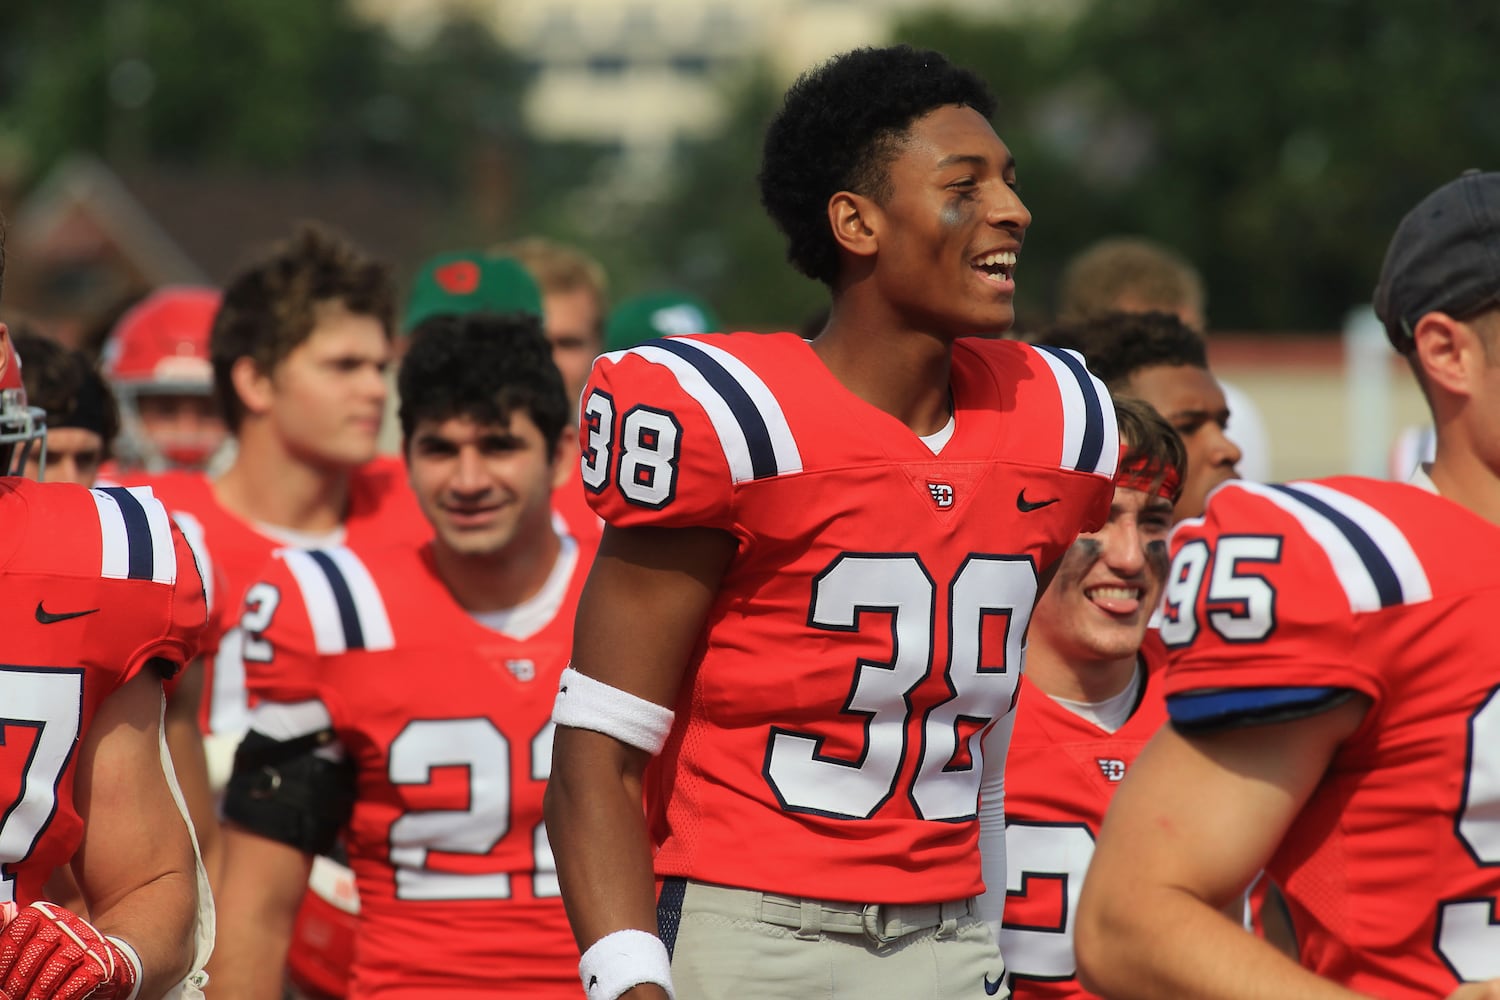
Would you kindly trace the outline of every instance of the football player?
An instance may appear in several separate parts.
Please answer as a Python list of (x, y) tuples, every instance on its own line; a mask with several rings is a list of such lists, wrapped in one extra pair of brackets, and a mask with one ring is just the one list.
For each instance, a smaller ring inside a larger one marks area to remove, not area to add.
[(343, 830), (360, 900), (350, 997), (572, 998), (578, 994), (575, 948), (564, 913), (540, 809), (552, 746), (551, 704), (571, 646), (574, 611), (592, 553), (552, 525), (551, 492), (569, 473), (571, 408), (536, 318), (522, 314), (431, 317), (418, 328), (400, 369), (401, 418), (409, 475), (435, 536), (427, 547), (353, 547), (281, 551), (246, 596), (245, 649), (258, 702), (225, 799), (227, 863), (221, 895), (221, 946), (212, 969), (215, 985), (238, 997), (277, 997), (294, 913), (313, 858)]
[[(101, 461), (111, 454), (120, 425), (114, 394), (83, 354), (37, 334), (23, 334), (12, 337), (17, 353), (30, 359), (22, 372), (29, 402), (40, 403), (46, 418), (45, 449), (34, 449), (26, 460), (23, 475), (34, 480), (50, 482), (64, 481), (87, 487), (96, 486)], [(167, 706), (163, 726), (178, 783), (187, 805), (207, 871), (216, 871), (217, 816), (207, 777), (203, 743), (198, 723), (204, 670), (198, 658), (166, 680)], [(193, 531), (196, 522), (187, 522), (186, 532), (202, 571), (211, 633), (224, 610), (213, 601), (223, 588), (215, 586), (214, 571), (201, 537)], [(59, 868), (47, 885), (48, 899), (73, 906), (79, 895), (68, 868)], [(198, 656), (212, 655), (211, 642), (206, 634)]]
[(108, 458), (120, 424), (114, 393), (85, 355), (41, 334), (11, 330), (12, 340), (17, 354), (28, 359), (22, 374), (29, 402), (45, 412), (47, 425), (45, 471), (42, 462), (42, 449), (33, 450), (22, 474), (39, 481), (68, 482), (93, 487), (102, 463)]
[(207, 467), (226, 440), (226, 427), (213, 399), (213, 380), (209, 354), (209, 334), (221, 297), (216, 289), (197, 286), (169, 286), (153, 291), (122, 315), (111, 331), (102, 353), (102, 368), (118, 395), (123, 426), (116, 447), (115, 466), (106, 471), (110, 477)]
[[(600, 263), (578, 248), (543, 237), (530, 236), (494, 247), (491, 252), (513, 258), (532, 274), (540, 288), (545, 333), (552, 346), (554, 360), (562, 374), (569, 399), (576, 409), (594, 360), (602, 352), (608, 308), (608, 286), (606, 273)], [(554, 494), (554, 503), (574, 534), (597, 544), (603, 523), (589, 505), (583, 484), (577, 474), (578, 462), (576, 455), (570, 462), (576, 474)]]
[[(0, 631), (5, 640), (0, 686), (0, 994), (9, 998), (198, 996), (212, 932), (211, 909), (161, 736), (162, 680), (180, 669), (195, 652), (206, 622), (203, 587), (191, 548), (147, 489), (90, 490), (72, 483), (42, 483), (16, 477), (46, 435), (44, 411), (28, 406), (9, 332), (0, 324)], [(71, 859), (89, 919), (43, 899), (43, 883)]]
[(1090, 369), (1113, 391), (1148, 402), (1172, 425), (1186, 445), (1188, 461), (1181, 497), (1173, 511), (1177, 521), (1201, 515), (1208, 495), (1219, 484), (1238, 477), (1239, 448), (1224, 432), (1231, 415), (1223, 391), (1208, 367), (1206, 348), (1201, 336), (1171, 313), (1108, 313), (1048, 330), (1035, 339), (1037, 343), (1076, 350), (1083, 355)]
[(1021, 681), (1005, 780), (1005, 871), (987, 861), (981, 910), (998, 930), (1013, 998), (1072, 1000), (1091, 996), (1077, 982), (1072, 943), (1075, 908), (1096, 837), (1112, 794), (1145, 743), (1167, 717), (1160, 681), (1166, 653), (1149, 621), (1160, 600), (1167, 565), (1167, 539), (1187, 462), (1180, 438), (1147, 403), (1116, 396), (1116, 412), (1123, 452), (1107, 524), (1075, 540), (1032, 616), (1025, 675)]
[[(309, 225), (248, 263), (226, 286), (210, 335), (210, 353), (219, 406), (236, 444), (233, 462), (215, 477), (198, 470), (169, 471), (145, 479), (178, 519), (201, 534), (225, 583), (221, 603), (235, 612), (225, 615), (207, 675), (203, 717), (211, 782), (220, 791), (228, 778), (233, 752), (248, 727), (247, 667), (237, 612), (244, 594), (274, 550), (283, 546), (311, 547), (381, 540), (419, 544), (431, 533), (414, 500), (399, 459), (374, 456), (385, 395), (383, 372), (390, 348), (395, 292), (389, 269), (326, 229)], [(339, 963), (327, 963), (317, 939), (347, 923), (339, 914), (340, 894), (332, 890), (326, 903), (310, 895), (310, 916), (323, 923), (309, 930), (309, 946), (294, 948), (294, 977), (324, 993), (335, 994), (343, 987)], [(345, 874), (325, 863), (336, 891)]]
[(980, 799), (996, 815), (1024, 633), (1037, 593), (1077, 533), (1105, 523), (1119, 451), (1112, 404), (1075, 354), (974, 336), (1010, 327), (1016, 260), (1032, 218), (1016, 193), (1016, 164), (988, 121), (994, 100), (981, 80), (935, 53), (903, 46), (847, 52), (800, 78), (768, 132), (760, 181), (763, 201), (788, 238), (792, 263), (832, 290), (832, 318), (811, 344), (794, 334), (669, 336), (599, 360), (583, 398), (583, 482), (608, 526), (579, 611), (573, 662), (559, 689), (548, 821), (589, 998), (732, 997), (994, 996), (1002, 989), (1003, 965), (992, 934), (976, 912)]
[[(1165, 686), (1170, 724), (1159, 730), (1119, 789), (1102, 832), (1080, 905), (1076, 946), (1083, 983), (1111, 997), (1500, 997), (1500, 663), (1490, 654), (1500, 599), (1493, 568), (1500, 557), (1500, 173), (1471, 173), (1437, 189), (1406, 215), (1393, 237), (1376, 290), (1375, 305), (1394, 347), (1408, 358), (1431, 409), (1439, 440), (1435, 461), (1409, 484), (1345, 477), (1275, 486), (1225, 484), (1213, 495), (1204, 519), (1185, 522), (1174, 531), (1161, 636), (1170, 651)], [(1300, 966), (1215, 912), (1264, 866), (1284, 890), (1300, 945)]]

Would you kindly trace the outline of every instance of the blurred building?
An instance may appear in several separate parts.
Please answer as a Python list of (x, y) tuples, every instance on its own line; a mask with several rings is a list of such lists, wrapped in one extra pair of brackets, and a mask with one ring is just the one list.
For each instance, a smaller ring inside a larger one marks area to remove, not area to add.
[[(748, 65), (764, 61), (786, 80), (825, 57), (846, 49), (888, 41), (894, 20), (902, 14), (947, 9), (977, 17), (1004, 17), (1037, 7), (1019, 0), (723, 0), (355, 0), (358, 9), (413, 45), (434, 34), (444, 16), (467, 16), (487, 23), (500, 39), (530, 67), (533, 81), (525, 110), (528, 127), (544, 139), (585, 141), (617, 148), (637, 174), (651, 175), (680, 139), (711, 133), (726, 112), (727, 83)], [(1065, 10), (1076, 4), (1053, 2), (1050, 10)]]
[(91, 156), (79, 155), (60, 162), (8, 213), (4, 317), (25, 319), (66, 343), (93, 351), (121, 312), (148, 291), (165, 284), (223, 284), (249, 256), (273, 241), (286, 238), (299, 221), (315, 219), (337, 229), (404, 275), (428, 252), (446, 209), (432, 194), (378, 176), (270, 176), (244, 170), (182, 171), (150, 166), (120, 173)]

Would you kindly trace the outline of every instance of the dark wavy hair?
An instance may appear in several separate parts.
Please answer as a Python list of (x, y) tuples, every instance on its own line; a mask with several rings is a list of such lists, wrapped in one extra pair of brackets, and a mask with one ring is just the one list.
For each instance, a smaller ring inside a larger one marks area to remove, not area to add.
[(914, 122), (939, 107), (957, 105), (969, 106), (988, 118), (994, 113), (995, 101), (986, 84), (973, 72), (954, 66), (941, 53), (900, 45), (886, 48), (863, 48), (844, 53), (803, 74), (788, 90), (783, 105), (766, 132), (759, 182), (763, 206), (788, 240), (787, 258), (798, 271), (831, 287), (839, 271), (839, 254), (826, 215), (828, 200), (838, 191), (851, 191), (882, 203), (890, 196), (889, 167)]
[(1160, 312), (1112, 312), (1072, 323), (1051, 327), (1033, 338), (1033, 343), (1075, 350), (1082, 354), (1089, 369), (1113, 391), (1121, 390), (1138, 370), (1157, 365), (1208, 368), (1205, 343), (1199, 334), (1173, 314)]
[(352, 314), (376, 318), (389, 340), (394, 322), (395, 285), (389, 267), (331, 229), (316, 223), (303, 223), (289, 240), (273, 245), (229, 280), (213, 324), (209, 346), (216, 393), (227, 427), (237, 433), (246, 409), (233, 383), (232, 370), (239, 357), (250, 357), (260, 372), (268, 374), (313, 333), (320, 304), (339, 301)]
[(399, 418), (404, 441), (409, 442), (418, 422), (466, 417), (482, 424), (505, 424), (516, 410), (526, 413), (552, 447), (572, 424), (570, 404), (539, 319), (527, 313), (505, 313), (440, 314), (424, 320), (413, 330), (410, 344), (399, 369), (397, 384), (400, 396)]

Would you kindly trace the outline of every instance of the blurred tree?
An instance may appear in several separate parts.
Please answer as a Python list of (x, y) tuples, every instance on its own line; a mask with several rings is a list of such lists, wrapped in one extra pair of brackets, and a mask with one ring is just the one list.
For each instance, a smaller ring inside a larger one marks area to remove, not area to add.
[(629, 239), (607, 247), (606, 253), (621, 290), (669, 286), (690, 290), (710, 302), (731, 329), (797, 330), (810, 316), (828, 304), (824, 287), (801, 276), (785, 261), (785, 241), (761, 208), (757, 180), (763, 135), (784, 89), (763, 67), (752, 70), (731, 98), (731, 108), (721, 129), (707, 139), (683, 143), (665, 197), (628, 222)]
[[(1121, 233), (1146, 235), (1175, 247), (1199, 264), (1210, 288), (1210, 321), (1220, 329), (1336, 330), (1350, 306), (1368, 300), (1385, 246), (1400, 215), (1424, 193), (1468, 167), (1500, 168), (1500, 78), (1491, 65), (1500, 46), (1500, 7), (1478, 0), (1415, 4), (1405, 0), (1267, 0), (1251, 5), (1170, 0), (1095, 1), (1074, 17), (1036, 14), (1021, 20), (976, 22), (948, 13), (921, 13), (897, 26), (898, 39), (938, 49), (989, 79), (1001, 100), (995, 127), (1018, 158), (1021, 193), (1035, 217), (1018, 277), (1019, 326), (1036, 326), (1051, 319), (1056, 278), (1067, 257), (1099, 237)], [(668, 196), (637, 226), (651, 262), (713, 301), (727, 317), (750, 326), (792, 326), (825, 297), (785, 265), (781, 242), (759, 208), (754, 186), (760, 136), (781, 86), (761, 77), (746, 86), (721, 133), (680, 151)]]
[(1177, 247), (1202, 267), (1209, 287), (1211, 322), (1225, 329), (1335, 329), (1351, 304), (1368, 301), (1386, 244), (1400, 215), (1427, 191), (1471, 166), (1500, 167), (1500, 78), (1492, 69), (1500, 33), (1500, 8), (1477, 0), (1416, 4), (1401, 0), (1267, 0), (1253, 5), (1144, 0), (1123, 4), (1097, 1), (1074, 21), (996, 26), (926, 17), (903, 26), (903, 37), (941, 49), (991, 79), (1003, 101), (996, 128), (1017, 150), (1024, 194), (1037, 219), (1021, 273), (1028, 315), (1048, 315), (1057, 270), (1067, 255), (1102, 236), (1121, 231), (1147, 235)]
[(476, 146), (505, 147), (516, 160), (525, 157), (518, 99), (525, 83), (522, 69), (488, 33), (461, 22), (449, 23), (428, 45), (404, 49), (378, 29), (353, 17), (345, 3), (263, 0), (254, 3), (206, 4), (193, 0), (72, 0), (64, 4), (22, 0), (0, 5), (0, 135), (13, 147), (24, 139), (26, 159), (38, 170), (73, 149), (91, 151), (113, 162), (230, 163), (268, 169), (334, 169), (355, 165), (391, 170), (436, 184), (450, 184), (470, 171)]

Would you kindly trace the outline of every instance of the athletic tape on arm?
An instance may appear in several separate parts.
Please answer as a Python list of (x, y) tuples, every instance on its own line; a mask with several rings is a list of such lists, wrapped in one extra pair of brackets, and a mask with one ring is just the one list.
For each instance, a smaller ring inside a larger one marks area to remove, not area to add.
[(562, 673), (552, 715), (555, 724), (597, 731), (654, 755), (660, 752), (670, 732), (674, 717), (673, 711), (580, 673), (569, 666)]

